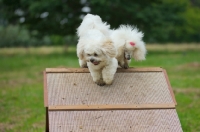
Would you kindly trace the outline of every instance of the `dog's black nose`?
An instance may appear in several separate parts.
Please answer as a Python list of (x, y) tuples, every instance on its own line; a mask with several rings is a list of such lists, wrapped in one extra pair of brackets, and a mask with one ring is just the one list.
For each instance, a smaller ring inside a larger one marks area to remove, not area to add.
[(132, 59), (131, 58), (129, 54), (126, 58), (128, 60)]
[(96, 61), (92, 58), (92, 59), (89, 60), (92, 62)]

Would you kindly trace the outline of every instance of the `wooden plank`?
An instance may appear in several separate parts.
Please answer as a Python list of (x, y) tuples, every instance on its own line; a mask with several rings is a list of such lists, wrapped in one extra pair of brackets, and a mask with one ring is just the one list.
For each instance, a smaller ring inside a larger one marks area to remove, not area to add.
[(43, 71), (43, 82), (44, 96), (44, 106), (47, 107), (48, 105), (48, 97), (47, 84), (47, 80), (46, 73), (47, 72)]
[(46, 115), (46, 119), (45, 126), (46, 124), (45, 128), (45, 132), (49, 132), (49, 120), (48, 107), (45, 108)]
[(89, 72), (88, 68), (46, 68), (46, 72), (49, 73), (88, 73)]
[(134, 67), (128, 69), (118, 68), (117, 70), (118, 74), (120, 72), (127, 72), (125, 73), (134, 72), (162, 72), (162, 68), (158, 67), (154, 67), (142, 68), (132, 68)]
[(50, 126), (49, 130), (52, 132), (107, 132), (182, 132), (182, 130), (180, 122), (177, 114), (176, 109), (150, 109), (146, 110), (102, 110), (68, 111), (49, 111), (49, 120)]
[(175, 108), (175, 104), (171, 104), (173, 103), (169, 104), (140, 104), (124, 105), (77, 105), (55, 106), (50, 106), (48, 107), (50, 111), (68, 110), (129, 110), (146, 109), (164, 109)]
[(177, 104), (173, 90), (170, 83), (169, 79), (167, 75), (167, 73), (165, 69), (163, 69), (163, 72), (165, 76), (165, 78), (167, 82), (170, 93), (173, 100), (175, 104), (176, 106)]
[[(89, 72), (88, 68), (46, 68), (46, 72), (49, 73), (89, 73)], [(161, 72), (163, 69), (159, 67), (149, 67), (147, 68), (131, 68), (127, 69), (119, 68), (118, 67), (117, 72)]]

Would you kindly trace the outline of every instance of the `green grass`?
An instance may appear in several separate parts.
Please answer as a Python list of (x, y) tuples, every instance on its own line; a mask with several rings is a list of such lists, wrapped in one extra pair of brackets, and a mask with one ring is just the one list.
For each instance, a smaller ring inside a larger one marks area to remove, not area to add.
[[(48, 67), (79, 67), (74, 47), (70, 48), (68, 53), (64, 53), (61, 47), (57, 47), (53, 48), (43, 47), (41, 51), (41, 48), (22, 49), (0, 49), (0, 132), (29, 132), (36, 131), (40, 132), (45, 130), (45, 111), (43, 103), (43, 70)], [(146, 61), (140, 62), (132, 61), (131, 66), (134, 67), (162, 67), (166, 69), (178, 103), (176, 108), (184, 131), (187, 132), (196, 132), (200, 131), (200, 67), (200, 48), (186, 48), (179, 50), (171, 50), (163, 48), (155, 50), (150, 47), (148, 53)]]

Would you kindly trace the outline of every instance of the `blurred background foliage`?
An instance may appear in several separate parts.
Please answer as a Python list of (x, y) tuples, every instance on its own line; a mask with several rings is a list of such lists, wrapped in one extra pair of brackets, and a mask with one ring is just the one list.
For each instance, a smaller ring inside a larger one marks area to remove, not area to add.
[(105, 0), (43, 0), (0, 0), (0, 47), (15, 47), (22, 46), (26, 47), (44, 45), (64, 45), (77, 44), (76, 29), (80, 24), (83, 18), (87, 13), (98, 14), (102, 19), (110, 24), (112, 28), (117, 28), (121, 24), (129, 24), (137, 26), (142, 31), (145, 33), (144, 41), (148, 43), (162, 43), (173, 42), (177, 43), (192, 42), (200, 42), (200, 0), (181, 0), (177, 1), (171, 0), (144, 0), (140, 1), (132, 0), (113, 0), (111, 1)]
[(166, 69), (178, 103), (176, 107), (181, 123), (184, 132), (200, 132), (200, 115), (199, 111), (200, 107), (200, 58), (200, 0), (120, 0), (42, 0), (0, 0), (0, 132), (37, 132), (45, 131), (45, 110), (43, 104), (43, 70), (47, 67), (79, 67), (76, 52), (76, 47), (77, 41), (76, 30), (83, 18), (87, 13), (96, 14), (111, 25), (111, 28), (117, 28), (121, 24), (127, 24), (136, 25), (145, 35), (144, 39), (148, 52), (146, 61), (138, 62), (132, 61), (129, 67), (161, 67)]

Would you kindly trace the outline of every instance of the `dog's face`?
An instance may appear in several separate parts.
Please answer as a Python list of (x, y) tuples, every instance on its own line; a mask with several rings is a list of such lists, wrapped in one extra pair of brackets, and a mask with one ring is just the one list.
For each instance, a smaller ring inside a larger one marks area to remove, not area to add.
[(106, 59), (106, 57), (103, 53), (102, 50), (97, 48), (91, 47), (89, 49), (89, 47), (84, 50), (84, 55), (87, 62), (90, 62), (95, 65), (98, 65)]
[(132, 57), (132, 50), (129, 50), (125, 48), (124, 51), (124, 56), (126, 60), (130, 60)]
[(130, 60), (132, 57), (133, 51), (134, 51), (136, 47), (136, 43), (130, 40), (128, 41), (126, 41), (126, 43), (124, 47), (124, 56), (126, 60)]
[(79, 58), (79, 59), (83, 59), (95, 65), (98, 65), (103, 62), (107, 61), (111, 58), (114, 58), (116, 56), (117, 52), (117, 51), (112, 42), (111, 41), (106, 39), (107, 40), (100, 41), (92, 40), (94, 41), (89, 40), (87, 41), (83, 39), (84, 40), (80, 40), (78, 46), (77, 50), (77, 54)]
[(146, 52), (146, 50), (145, 45), (143, 41), (129, 41), (127, 42), (126, 43), (124, 49), (124, 55), (125, 59), (130, 60), (132, 57), (136, 60), (145, 60)]

